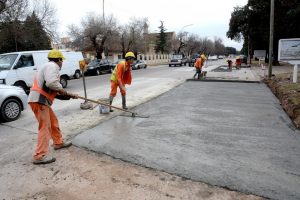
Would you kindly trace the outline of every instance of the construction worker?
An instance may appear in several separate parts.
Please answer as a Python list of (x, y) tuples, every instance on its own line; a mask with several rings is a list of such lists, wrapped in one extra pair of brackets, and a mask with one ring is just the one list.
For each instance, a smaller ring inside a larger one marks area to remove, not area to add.
[(196, 72), (193, 77), (195, 80), (197, 73), (198, 75), (198, 79), (200, 79), (200, 78), (202, 67), (203, 66), (206, 59), (205, 55), (203, 54), (202, 53), (196, 61), (194, 65), (195, 69), (196, 67)]
[(240, 56), (237, 56), (236, 59), (235, 65), (236, 63), (236, 69), (240, 69), (241, 67), (241, 60)]
[(45, 63), (38, 71), (34, 78), (34, 83), (32, 87), (28, 98), (28, 102), (39, 124), (38, 131), (38, 136), (36, 148), (33, 157), (33, 164), (45, 164), (53, 162), (56, 160), (54, 157), (48, 156), (50, 137), (53, 141), (53, 146), (55, 150), (68, 147), (73, 144), (70, 142), (64, 142), (58, 122), (57, 118), (51, 107), (55, 97), (64, 100), (68, 100), (71, 98), (77, 98), (77, 95), (69, 93), (65, 91), (60, 83), (60, 78), (59, 71), (61, 68), (63, 63), (64, 57), (61, 51), (54, 49), (48, 53), (48, 58), (49, 62)]
[[(133, 52), (127, 52), (125, 55), (125, 61), (121, 61), (121, 62), (117, 64), (111, 76), (111, 90), (109, 98), (110, 104), (111, 106), (113, 101), (113, 100), (116, 95), (117, 91), (117, 87), (119, 87), (122, 97), (122, 108), (127, 110), (128, 109), (126, 105), (126, 89), (125, 85), (127, 84), (130, 85), (132, 80), (131, 71), (131, 65), (133, 62), (135, 58), (135, 56)], [(114, 112), (113, 111), (110, 107), (110, 112)]]
[(228, 69), (232, 69), (232, 61), (233, 60), (229, 59), (226, 61), (228, 64)]

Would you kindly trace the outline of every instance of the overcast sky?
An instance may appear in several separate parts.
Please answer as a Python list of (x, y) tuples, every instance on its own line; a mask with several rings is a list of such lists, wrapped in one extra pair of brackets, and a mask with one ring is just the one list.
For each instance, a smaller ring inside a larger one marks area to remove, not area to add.
[[(231, 46), (240, 50), (242, 46), (242, 43), (238, 43), (227, 38), (226, 33), (228, 30), (231, 13), (236, 6), (243, 6), (247, 4), (248, 0), (146, 0), (104, 0), (104, 11), (105, 15), (112, 15), (122, 24), (127, 23), (131, 17), (142, 18), (147, 17), (150, 24), (149, 31), (154, 32), (160, 24), (160, 21), (164, 21), (164, 25), (167, 31), (174, 31), (177, 33), (180, 31), (185, 31), (190, 33), (194, 33), (202, 37), (208, 37), (212, 39), (216, 36), (223, 39), (225, 46)], [(59, 19), (59, 27), (58, 31), (65, 37), (66, 27), (71, 24), (80, 24), (81, 19), (85, 17), (87, 13), (91, 12), (101, 16), (103, 15), (103, 0), (50, 0), (57, 10), (57, 15)]]

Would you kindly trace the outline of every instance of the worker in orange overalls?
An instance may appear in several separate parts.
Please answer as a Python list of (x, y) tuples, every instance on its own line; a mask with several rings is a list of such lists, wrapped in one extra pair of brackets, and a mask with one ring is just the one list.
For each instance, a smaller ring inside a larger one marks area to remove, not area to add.
[(226, 61), (228, 64), (228, 69), (232, 69), (232, 61), (233, 60), (229, 59)]
[[(127, 84), (130, 85), (132, 80), (131, 71), (131, 65), (133, 62), (135, 58), (135, 56), (133, 52), (127, 52), (125, 55), (125, 61), (121, 61), (120, 64), (119, 62), (112, 73), (111, 78), (111, 90), (109, 98), (110, 104), (111, 106), (113, 101), (113, 100), (116, 95), (117, 91), (117, 87), (119, 87), (122, 97), (122, 108), (127, 110), (128, 109), (126, 105), (126, 89), (125, 85)], [(114, 112), (113, 111), (110, 107), (110, 112)]]
[(236, 63), (235, 61), (236, 67), (236, 69), (240, 69), (241, 67), (241, 61), (240, 56), (237, 56), (236, 59)]
[(45, 164), (55, 162), (55, 158), (47, 155), (48, 153), (50, 139), (52, 138), (53, 142), (53, 146), (55, 150), (68, 147), (73, 144), (70, 142), (64, 142), (58, 122), (57, 118), (51, 107), (52, 104), (55, 98), (58, 98), (64, 100), (68, 100), (71, 98), (77, 98), (79, 95), (72, 94), (65, 91), (60, 83), (60, 77), (59, 72), (62, 66), (64, 58), (63, 54), (59, 50), (53, 49), (48, 54), (48, 62), (38, 69), (38, 71), (34, 79), (34, 83), (32, 87), (28, 98), (28, 102), (39, 124), (38, 131), (38, 136), (36, 148), (33, 157), (33, 164)]
[(202, 67), (203, 66), (206, 59), (205, 55), (203, 53), (196, 61), (194, 65), (195, 69), (196, 67), (196, 72), (193, 77), (195, 80), (196, 76), (197, 75), (198, 75), (198, 79), (200, 79), (200, 78)]

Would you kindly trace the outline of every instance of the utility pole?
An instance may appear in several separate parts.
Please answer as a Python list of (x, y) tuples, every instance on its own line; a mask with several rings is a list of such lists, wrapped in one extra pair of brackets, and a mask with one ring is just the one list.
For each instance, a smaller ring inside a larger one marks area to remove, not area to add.
[(271, 0), (270, 17), (270, 29), (269, 46), (269, 63), (268, 74), (268, 78), (270, 79), (272, 75), (272, 70), (273, 54), (273, 42), (274, 26), (274, 0)]

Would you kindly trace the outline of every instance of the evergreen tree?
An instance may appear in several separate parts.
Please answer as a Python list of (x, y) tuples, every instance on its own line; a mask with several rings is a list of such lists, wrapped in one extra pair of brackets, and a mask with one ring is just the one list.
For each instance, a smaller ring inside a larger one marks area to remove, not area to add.
[(32, 16), (27, 16), (27, 17), (23, 25), (23, 30), (24, 34), (23, 39), (24, 45), (24, 49), (22, 50), (35, 50), (50, 49), (51, 47), (50, 39), (44, 29), (41, 22), (35, 13), (34, 11), (31, 15)]
[(155, 37), (157, 38), (155, 46), (155, 51), (156, 53), (161, 52), (163, 54), (165, 52), (167, 44), (167, 34), (165, 32), (166, 30), (164, 26), (163, 21), (161, 21), (161, 25), (158, 27), (160, 31), (159, 35)]

